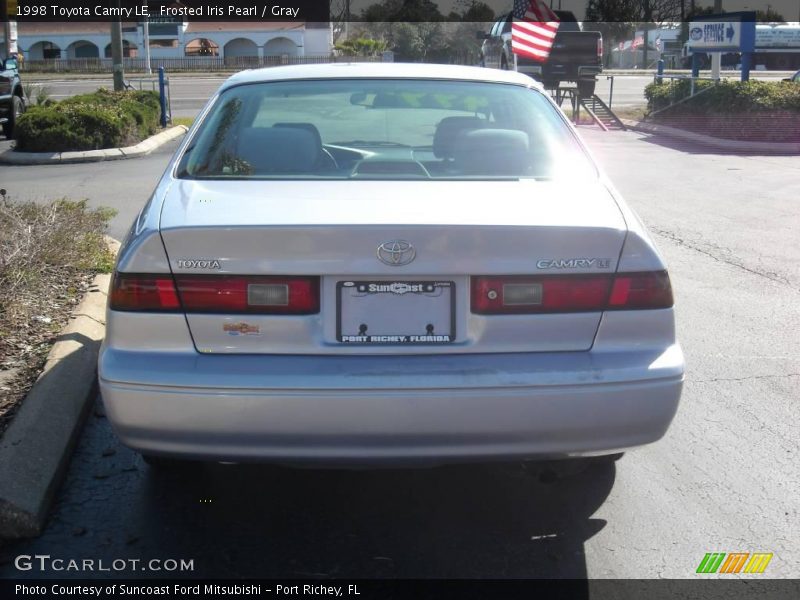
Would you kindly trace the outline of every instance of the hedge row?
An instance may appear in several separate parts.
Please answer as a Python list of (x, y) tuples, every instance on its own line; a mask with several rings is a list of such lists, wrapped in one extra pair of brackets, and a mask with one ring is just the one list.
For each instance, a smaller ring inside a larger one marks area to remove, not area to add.
[(800, 84), (789, 82), (751, 81), (747, 82), (723, 81), (715, 84), (709, 81), (698, 81), (695, 88), (704, 92), (670, 108), (666, 108), (673, 102), (690, 97), (690, 81), (682, 80), (671, 84), (651, 84), (646, 87), (645, 94), (650, 112), (665, 108), (667, 109), (652, 116), (653, 121), (721, 138), (749, 141), (800, 143)]
[[(755, 80), (744, 82), (724, 80), (716, 84), (706, 80), (695, 82), (696, 90), (701, 90), (709, 87), (713, 88), (665, 112), (718, 115), (782, 111), (793, 111), (800, 112), (800, 85), (792, 82), (774, 82)], [(664, 108), (674, 101), (690, 96), (691, 86), (690, 80), (680, 80), (672, 84), (665, 82), (661, 84), (655, 83), (646, 86), (645, 93), (649, 110), (654, 111)]]
[(115, 92), (101, 89), (96, 92), (72, 97), (58, 103), (48, 102), (41, 106), (33, 106), (19, 118), (16, 131), (17, 141), (16, 149), (20, 151), (37, 152), (60, 152), (122, 147), (135, 144), (156, 132), (159, 126), (160, 108), (158, 94), (148, 91), (135, 91)]

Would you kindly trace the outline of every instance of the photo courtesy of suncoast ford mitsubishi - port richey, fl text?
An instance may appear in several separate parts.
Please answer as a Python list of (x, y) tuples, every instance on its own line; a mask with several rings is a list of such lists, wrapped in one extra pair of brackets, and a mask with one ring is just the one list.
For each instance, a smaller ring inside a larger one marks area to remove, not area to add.
[(800, 545), (797, 401), (800, 396), (800, 5), (794, 0), (300, 0), (285, 3), (256, 0), (0, 0), (0, 596), (12, 598), (361, 598), (790, 599), (800, 597)]

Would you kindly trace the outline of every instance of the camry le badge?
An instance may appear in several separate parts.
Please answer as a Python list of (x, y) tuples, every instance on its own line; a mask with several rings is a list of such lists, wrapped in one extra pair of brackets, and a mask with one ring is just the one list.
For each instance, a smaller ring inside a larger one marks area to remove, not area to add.
[(377, 249), (377, 256), (380, 261), (390, 266), (401, 266), (406, 265), (413, 261), (416, 255), (416, 251), (412, 244), (404, 240), (391, 240), (380, 244)]

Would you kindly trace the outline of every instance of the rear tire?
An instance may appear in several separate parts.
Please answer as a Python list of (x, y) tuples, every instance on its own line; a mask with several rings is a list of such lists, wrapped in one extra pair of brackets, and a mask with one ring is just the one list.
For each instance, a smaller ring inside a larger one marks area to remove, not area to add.
[(7, 139), (14, 139), (16, 125), (18, 117), (24, 113), (25, 107), (22, 99), (18, 96), (14, 95), (11, 100), (11, 104), (7, 121), (2, 125), (3, 133)]

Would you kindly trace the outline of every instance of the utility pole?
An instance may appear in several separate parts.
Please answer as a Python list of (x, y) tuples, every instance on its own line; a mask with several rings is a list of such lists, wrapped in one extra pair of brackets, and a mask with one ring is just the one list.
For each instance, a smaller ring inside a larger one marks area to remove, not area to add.
[(11, 38), (11, 29), (10, 20), (4, 20), (4, 33), (4, 57), (8, 57), (11, 52), (11, 44), (10, 46)]
[(6, 58), (15, 50), (12, 46), (11, 41), (12, 35), (11, 28), (12, 30), (11, 22), (15, 15), (11, 13), (11, 3), (6, 0), (0, 0), (2, 4), (2, 10), (0, 10), (0, 18), (3, 22), (4, 49), (4, 56), (1, 58)]
[(143, 22), (143, 32), (145, 55), (145, 67), (147, 76), (152, 74), (151, 64), (150, 49), (149, 26), (149, 16), (145, 16)]
[[(720, 79), (721, 61), (722, 52), (714, 52), (712, 55), (712, 77), (715, 81)], [(720, 14), (722, 11), (722, 0), (714, 0), (714, 8), (715, 14)]]
[[(124, 85), (123, 53), (122, 42), (122, 25), (120, 17), (116, 17), (111, 22), (111, 39), (112, 61), (112, 68), (114, 87), (114, 91), (124, 91)], [(116, 7), (121, 8), (120, 0), (116, 0)]]
[(643, 45), (643, 63), (642, 68), (647, 69), (649, 37), (649, 26), (652, 19), (652, 0), (644, 0), (644, 20)]

